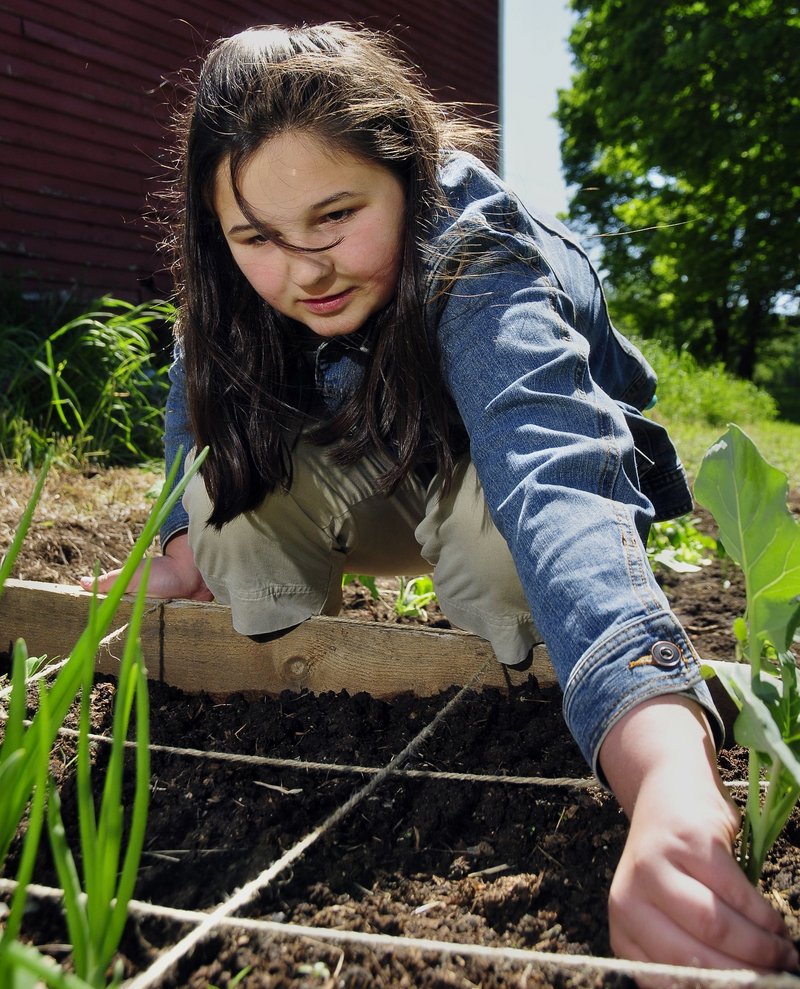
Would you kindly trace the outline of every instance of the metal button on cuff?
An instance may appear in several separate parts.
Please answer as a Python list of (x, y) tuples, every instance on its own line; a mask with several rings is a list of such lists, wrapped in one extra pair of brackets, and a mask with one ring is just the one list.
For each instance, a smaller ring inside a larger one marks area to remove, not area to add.
[(655, 665), (666, 670), (675, 668), (681, 665), (682, 661), (682, 655), (678, 646), (672, 642), (663, 640), (655, 643), (651, 649), (651, 656)]

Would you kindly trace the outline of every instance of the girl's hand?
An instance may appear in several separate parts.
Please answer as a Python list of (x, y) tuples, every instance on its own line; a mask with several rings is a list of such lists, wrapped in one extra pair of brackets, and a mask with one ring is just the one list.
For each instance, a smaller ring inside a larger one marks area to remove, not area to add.
[[(196, 567), (186, 533), (174, 537), (167, 545), (164, 555), (152, 559), (147, 592), (149, 596), (159, 598), (181, 598), (202, 601), (213, 601), (213, 595), (206, 585), (199, 571)], [(113, 586), (121, 571), (117, 569), (100, 575), (97, 583), (98, 593), (105, 593)], [(136, 591), (140, 582), (144, 564), (140, 564), (127, 588), (127, 592), (132, 593)], [(86, 590), (92, 590), (94, 577), (81, 577), (78, 583)]]
[[(746, 968), (761, 971), (793, 969), (798, 966), (798, 956), (781, 919), (751, 885), (731, 854), (739, 823), (739, 814), (718, 778), (714, 748), (699, 705), (672, 694), (642, 703), (610, 731), (601, 751), (601, 762), (610, 784), (631, 821), (630, 832), (610, 891), (609, 919), (612, 948), (617, 955), (635, 960), (714, 968)], [(663, 986), (665, 981), (641, 979), (640, 986)]]

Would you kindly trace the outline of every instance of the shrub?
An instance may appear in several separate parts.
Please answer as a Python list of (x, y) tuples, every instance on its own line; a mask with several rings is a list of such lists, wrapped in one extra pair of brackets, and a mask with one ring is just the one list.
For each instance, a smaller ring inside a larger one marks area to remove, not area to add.
[(751, 382), (731, 375), (721, 363), (702, 367), (687, 350), (675, 351), (654, 340), (633, 338), (658, 375), (659, 381), (657, 396), (656, 417), (673, 422), (701, 422), (713, 426), (725, 426), (730, 420), (745, 423), (775, 419), (778, 413), (775, 401), (768, 393)]
[(0, 457), (20, 468), (31, 469), (42, 463), (47, 447), (54, 446), (59, 457), (80, 465), (92, 460), (105, 460), (117, 464), (134, 463), (162, 456), (163, 408), (168, 387), (166, 365), (154, 355), (158, 326), (174, 319), (174, 307), (162, 301), (136, 305), (106, 297), (99, 301), (98, 308), (70, 320), (42, 338), (28, 322), (4, 327), (0, 342)]

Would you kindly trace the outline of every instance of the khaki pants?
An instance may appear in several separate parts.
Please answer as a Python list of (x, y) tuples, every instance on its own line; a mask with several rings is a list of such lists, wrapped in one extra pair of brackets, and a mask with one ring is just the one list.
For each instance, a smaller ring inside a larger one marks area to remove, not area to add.
[(330, 462), (326, 448), (300, 441), (293, 455), (294, 478), (290, 492), (274, 492), (255, 510), (240, 515), (218, 532), (204, 524), (212, 509), (201, 477), (195, 475), (184, 494), (184, 504), (190, 516), (189, 541), (198, 567), (217, 602), (231, 606), (234, 629), (243, 634), (258, 635), (291, 627), (314, 615), (338, 615), (342, 601), (341, 576), (346, 572), (383, 576), (432, 574), (441, 610), (453, 624), (489, 640), (499, 660), (512, 665), (523, 662), (533, 644), (540, 642), (508, 547), (490, 519), (476, 471), (468, 460), (458, 464), (450, 492), (442, 499), (435, 479), (427, 491), (414, 479), (409, 479), (389, 497), (376, 492), (376, 479), (385, 467), (378, 457), (366, 457), (353, 467), (341, 468)]

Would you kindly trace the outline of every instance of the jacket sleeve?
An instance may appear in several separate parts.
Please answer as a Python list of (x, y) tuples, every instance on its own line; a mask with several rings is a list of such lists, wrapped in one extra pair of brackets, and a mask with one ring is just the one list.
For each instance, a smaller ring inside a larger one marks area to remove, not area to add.
[(597, 755), (606, 733), (630, 708), (649, 697), (672, 692), (689, 692), (716, 716), (693, 648), (652, 575), (644, 545), (654, 509), (639, 488), (633, 442), (622, 407), (599, 387), (590, 373), (590, 341), (577, 330), (576, 305), (549, 273), (507, 250), (499, 262), (496, 239), (483, 251), (474, 243), (466, 256), (485, 259), (461, 270), (442, 296), (436, 327), (445, 377), (470, 438), (471, 454), (494, 521), (509, 546), (536, 622), (564, 692), (564, 716), (587, 761), (598, 774)]
[[(165, 413), (165, 469), (168, 476), (177, 456), (184, 457), (194, 446), (195, 442), (190, 429), (185, 388), (185, 375), (180, 344), (176, 344), (174, 359), (169, 371), (170, 386)], [(189, 517), (179, 500), (160, 529), (160, 541), (162, 553), (170, 539), (188, 530)], [(176, 473), (173, 489), (183, 475), (182, 465)]]

